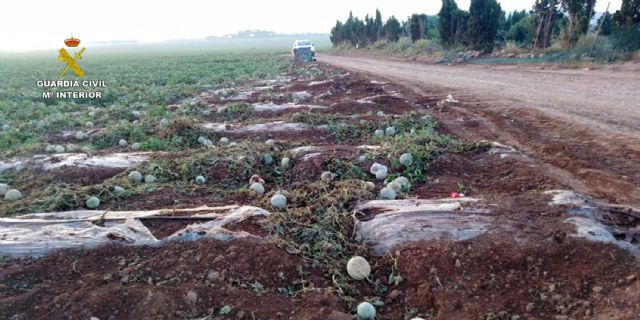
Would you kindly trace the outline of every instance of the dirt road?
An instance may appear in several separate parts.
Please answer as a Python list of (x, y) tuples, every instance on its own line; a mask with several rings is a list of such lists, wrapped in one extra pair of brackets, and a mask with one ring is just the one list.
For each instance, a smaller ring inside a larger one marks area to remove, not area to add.
[(319, 61), (325, 62), (341, 67), (369, 73), (387, 78), (405, 82), (415, 87), (424, 88), (438, 87), (449, 89), (454, 96), (462, 98), (477, 97), (489, 103), (511, 106), (536, 108), (552, 116), (562, 117), (591, 127), (605, 130), (624, 131), (636, 137), (640, 136), (640, 72), (629, 70), (605, 70), (561, 69), (552, 70), (536, 65), (501, 66), (491, 65), (434, 65), (382, 59), (321, 55)]
[(637, 170), (640, 157), (640, 70), (636, 65), (590, 69), (565, 69), (539, 65), (437, 65), (386, 58), (341, 56), (323, 54), (318, 56), (318, 61), (397, 83), (413, 89), (419, 96), (442, 99), (449, 93), (461, 103), (450, 108), (451, 112), (435, 115), (437, 119), (451, 129), (453, 134), (468, 138), (483, 138), (492, 139), (515, 146), (527, 154), (548, 164), (549, 174), (561, 178), (568, 186), (594, 196), (640, 205), (640, 175)]

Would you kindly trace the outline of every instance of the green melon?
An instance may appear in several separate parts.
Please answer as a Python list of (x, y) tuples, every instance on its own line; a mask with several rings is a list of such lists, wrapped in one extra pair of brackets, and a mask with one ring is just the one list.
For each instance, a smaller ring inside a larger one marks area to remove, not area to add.
[(137, 171), (132, 171), (128, 176), (129, 181), (130, 181), (133, 183), (139, 183), (142, 181), (143, 177), (141, 173)]
[(0, 196), (4, 196), (6, 194), (9, 189), (9, 185), (4, 183), (0, 183)]
[(19, 191), (15, 189), (10, 189), (12, 190), (9, 190), (5, 193), (4, 198), (7, 201), (16, 201), (20, 199), (21, 199), (22, 195), (21, 195), (20, 191)]
[(287, 200), (285, 196), (281, 194), (275, 194), (270, 200), (271, 205), (275, 208), (281, 209), (286, 207), (287, 203)]
[(92, 196), (86, 200), (86, 207), (90, 209), (95, 209), (99, 207), (100, 203), (100, 201), (98, 197)]
[(250, 189), (252, 191), (259, 195), (263, 195), (265, 191), (265, 190), (264, 186), (260, 183), (256, 183), (258, 182), (251, 184)]
[(373, 305), (367, 302), (361, 302), (357, 307), (357, 314), (360, 319), (365, 320), (371, 320), (375, 319), (376, 313), (376, 311)]
[(410, 166), (413, 162), (413, 158), (411, 154), (409, 153), (405, 153), (401, 155), (399, 160), (402, 165), (405, 166)]

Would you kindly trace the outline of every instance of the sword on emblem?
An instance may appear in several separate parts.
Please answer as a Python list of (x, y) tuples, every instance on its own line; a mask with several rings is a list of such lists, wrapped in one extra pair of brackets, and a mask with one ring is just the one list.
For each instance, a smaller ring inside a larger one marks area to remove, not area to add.
[(86, 48), (82, 48), (79, 52), (75, 53), (74, 57), (72, 58), (67, 51), (63, 47), (59, 51), (59, 60), (66, 62), (67, 65), (60, 75), (61, 79), (70, 68), (76, 75), (80, 77), (84, 77), (85, 73), (79, 66), (76, 61), (82, 58), (82, 54), (83, 54)]

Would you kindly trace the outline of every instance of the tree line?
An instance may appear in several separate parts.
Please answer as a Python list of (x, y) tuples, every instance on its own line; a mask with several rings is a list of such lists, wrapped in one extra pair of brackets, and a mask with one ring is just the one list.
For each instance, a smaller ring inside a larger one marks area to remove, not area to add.
[(333, 44), (348, 43), (356, 47), (366, 46), (380, 40), (397, 41), (402, 37), (408, 37), (414, 42), (420, 39), (425, 39), (429, 36), (433, 37), (433, 35), (428, 35), (428, 30), (432, 30), (434, 26), (432, 20), (436, 16), (428, 16), (425, 14), (414, 14), (408, 17), (406, 21), (401, 21), (393, 16), (389, 17), (386, 22), (383, 22), (380, 11), (376, 10), (375, 17), (366, 16), (363, 20), (356, 17), (350, 12), (348, 18), (344, 23), (338, 20), (332, 29), (330, 34), (330, 38)]
[[(460, 9), (455, 0), (442, 0), (442, 6), (437, 16), (429, 16), (425, 14), (413, 14), (403, 22), (392, 16), (383, 22), (380, 11), (376, 10), (375, 17), (366, 16), (362, 21), (351, 13), (345, 22), (337, 21), (330, 34), (333, 45), (348, 43), (356, 47), (366, 46), (380, 40), (394, 42), (405, 36), (414, 42), (423, 39), (437, 39), (445, 48), (469, 48), (490, 53), (496, 45), (501, 45), (508, 41), (514, 42), (521, 46), (543, 48), (551, 46), (553, 39), (561, 39), (566, 47), (572, 47), (580, 37), (588, 33), (594, 13), (596, 0), (536, 0), (529, 11), (517, 11), (506, 14), (496, 0), (471, 0), (469, 10)], [(613, 14), (604, 14), (596, 25), (603, 35), (611, 37), (619, 47), (627, 51), (640, 49), (640, 0), (623, 0), (621, 8)]]

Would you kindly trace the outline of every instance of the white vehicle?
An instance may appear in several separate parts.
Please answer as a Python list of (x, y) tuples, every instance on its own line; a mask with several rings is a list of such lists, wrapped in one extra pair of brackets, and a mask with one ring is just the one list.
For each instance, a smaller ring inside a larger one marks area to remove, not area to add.
[(304, 61), (311, 61), (315, 59), (315, 45), (308, 40), (296, 40), (291, 51), (293, 56), (295, 60)]

